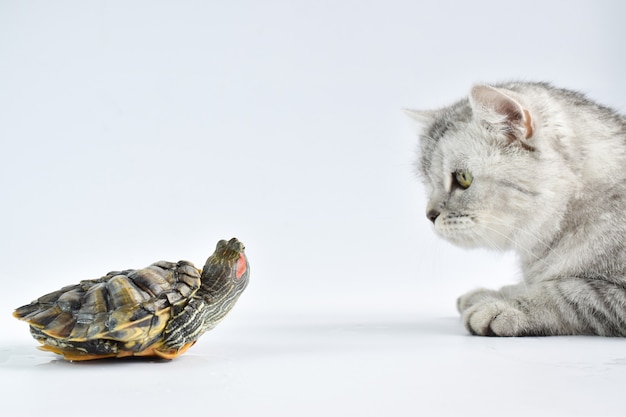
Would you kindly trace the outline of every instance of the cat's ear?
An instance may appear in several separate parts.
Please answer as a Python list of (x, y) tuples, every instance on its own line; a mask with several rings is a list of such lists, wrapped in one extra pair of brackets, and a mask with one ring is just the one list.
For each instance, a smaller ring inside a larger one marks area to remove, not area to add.
[(404, 109), (405, 114), (406, 114), (411, 118), (416, 121), (423, 126), (428, 125), (435, 119), (436, 113), (435, 111), (424, 111), (420, 110)]
[(501, 125), (508, 132), (512, 132), (517, 133), (519, 138), (523, 140), (531, 138), (533, 134), (533, 121), (529, 111), (514, 98), (514, 93), (486, 85), (477, 85), (472, 88), (470, 95), (470, 103), (473, 110), (478, 117), (494, 125)]

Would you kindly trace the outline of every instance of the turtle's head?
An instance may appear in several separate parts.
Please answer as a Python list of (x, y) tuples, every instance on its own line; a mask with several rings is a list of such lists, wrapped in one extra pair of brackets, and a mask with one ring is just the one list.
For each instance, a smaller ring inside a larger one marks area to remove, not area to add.
[(224, 240), (219, 241), (215, 251), (208, 259), (203, 269), (202, 276), (202, 285), (212, 293), (225, 291), (229, 292), (233, 291), (239, 295), (247, 285), (249, 276), (249, 264), (246, 256), (244, 252), (244, 245), (234, 237), (228, 241)]

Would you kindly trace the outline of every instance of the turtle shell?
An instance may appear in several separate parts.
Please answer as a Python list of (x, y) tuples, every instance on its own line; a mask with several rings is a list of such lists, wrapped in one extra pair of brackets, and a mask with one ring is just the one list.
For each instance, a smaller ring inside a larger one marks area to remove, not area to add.
[(160, 261), (142, 269), (136, 270), (113, 271), (98, 279), (86, 280), (43, 296), (29, 304), (15, 310), (14, 316), (29, 323), (33, 337), (42, 343), (42, 349), (62, 354), (69, 360), (85, 360), (112, 357), (135, 356), (155, 356), (170, 359), (183, 353), (193, 342), (173, 351), (163, 346), (163, 332), (170, 319), (184, 308), (201, 285), (201, 272), (187, 261), (172, 262)]

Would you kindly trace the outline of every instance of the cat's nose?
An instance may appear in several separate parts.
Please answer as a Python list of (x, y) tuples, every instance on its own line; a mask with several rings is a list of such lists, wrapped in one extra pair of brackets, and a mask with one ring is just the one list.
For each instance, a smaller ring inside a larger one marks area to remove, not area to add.
[(427, 217), (431, 222), (435, 223), (435, 222), (438, 216), (439, 218), (440, 213), (439, 211), (432, 209), (427, 212)]

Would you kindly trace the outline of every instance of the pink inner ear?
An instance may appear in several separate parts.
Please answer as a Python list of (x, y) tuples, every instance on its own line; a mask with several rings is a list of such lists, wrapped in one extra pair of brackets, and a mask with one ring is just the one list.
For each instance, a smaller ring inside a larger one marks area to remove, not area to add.
[(240, 256), (237, 262), (236, 277), (238, 280), (242, 277), (245, 272), (247, 268), (246, 263), (246, 259), (244, 255), (245, 254), (240, 254)]
[(485, 85), (477, 85), (472, 88), (470, 95), (472, 106), (484, 120), (493, 123), (497, 123), (504, 122), (509, 123), (523, 130), (525, 139), (529, 139), (533, 134), (533, 123), (529, 112), (511, 95), (515, 93)]
[(529, 139), (533, 134), (534, 133), (533, 129), (532, 122), (529, 112), (525, 109), (523, 109), (524, 116), (524, 120), (523, 118), (525, 129), (526, 127), (525, 139)]

